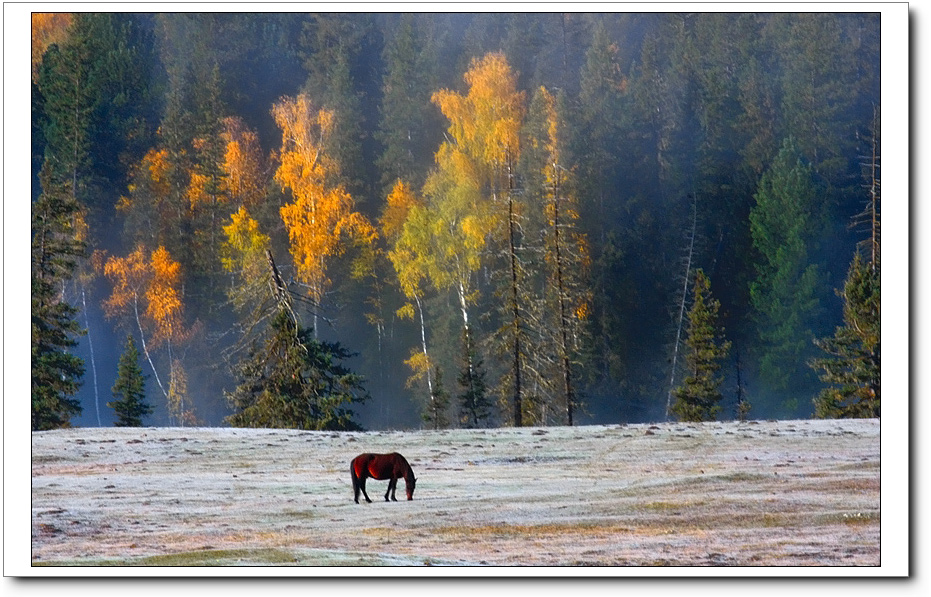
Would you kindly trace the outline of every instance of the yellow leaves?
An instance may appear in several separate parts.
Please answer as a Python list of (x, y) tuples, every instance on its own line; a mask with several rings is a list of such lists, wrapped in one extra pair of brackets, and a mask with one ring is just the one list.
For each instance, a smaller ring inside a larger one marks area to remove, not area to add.
[(429, 356), (420, 351), (412, 350), (410, 358), (405, 360), (405, 364), (411, 368), (412, 374), (406, 382), (406, 387), (410, 388), (421, 379), (425, 378), (431, 367)]
[(519, 151), (519, 134), (523, 114), (524, 92), (517, 92), (517, 78), (502, 53), (490, 53), (480, 59), (473, 59), (470, 68), (464, 76), (469, 88), (467, 95), (463, 96), (449, 90), (442, 90), (433, 94), (432, 99), (450, 121), (448, 132), (456, 148), (491, 169), (490, 176), (500, 175), (499, 169), (509, 160), (516, 162)]
[(407, 303), (396, 311), (396, 314), (399, 318), (413, 320), (415, 316), (415, 310), (413, 304)]
[(223, 226), (223, 231), (226, 237), (221, 247), (221, 260), (225, 270), (232, 273), (244, 273), (251, 272), (258, 273), (264, 258), (264, 253), (270, 244), (270, 238), (259, 231), (258, 222), (251, 218), (245, 207), (241, 207), (238, 211), (230, 215), (230, 224)]

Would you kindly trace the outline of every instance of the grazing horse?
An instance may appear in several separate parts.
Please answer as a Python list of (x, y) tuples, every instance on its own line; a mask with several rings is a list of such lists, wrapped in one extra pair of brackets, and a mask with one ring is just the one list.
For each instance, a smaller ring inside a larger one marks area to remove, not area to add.
[(398, 479), (402, 477), (405, 478), (407, 499), (412, 501), (416, 480), (412, 468), (404, 457), (399, 453), (381, 454), (364, 453), (354, 458), (351, 462), (350, 469), (353, 486), (355, 502), (359, 503), (360, 489), (367, 502), (372, 503), (365, 490), (366, 479), (371, 478), (378, 480), (390, 479), (384, 501), (389, 501), (389, 493), (391, 500), (396, 501), (395, 493)]

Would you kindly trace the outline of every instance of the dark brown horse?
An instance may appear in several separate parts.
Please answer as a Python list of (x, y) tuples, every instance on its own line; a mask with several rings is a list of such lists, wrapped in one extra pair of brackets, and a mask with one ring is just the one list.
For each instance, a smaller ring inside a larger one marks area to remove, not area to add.
[(395, 492), (398, 479), (404, 477), (406, 485), (407, 500), (412, 500), (416, 481), (412, 468), (404, 457), (399, 453), (381, 454), (364, 453), (354, 458), (350, 466), (355, 502), (359, 503), (360, 489), (367, 502), (372, 503), (365, 490), (366, 479), (371, 478), (378, 480), (389, 479), (388, 489), (385, 495), (385, 501), (389, 501), (389, 493), (391, 500), (396, 501)]

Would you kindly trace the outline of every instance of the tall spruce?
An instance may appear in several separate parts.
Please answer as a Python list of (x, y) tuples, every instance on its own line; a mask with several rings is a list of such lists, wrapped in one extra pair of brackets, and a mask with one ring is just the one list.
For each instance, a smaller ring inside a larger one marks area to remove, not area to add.
[(477, 353), (469, 328), (465, 328), (463, 332), (463, 347), (462, 366), (458, 379), (461, 391), (459, 395), (460, 415), (460, 423), (463, 428), (475, 428), (483, 426), (489, 418), (491, 413), (491, 402), (488, 397), (483, 360)]
[(692, 305), (688, 315), (688, 336), (685, 342), (686, 348), (685, 360), (688, 373), (682, 384), (673, 392), (676, 398), (671, 410), (681, 421), (714, 421), (721, 408), (719, 404), (722, 398), (720, 387), (723, 380), (718, 374), (721, 368), (721, 363), (730, 348), (730, 342), (723, 340), (723, 331), (718, 322), (718, 314), (720, 303), (711, 296), (709, 279), (701, 268), (695, 274)]
[(797, 415), (797, 394), (810, 384), (810, 373), (805, 364), (809, 357), (814, 325), (820, 308), (818, 289), (820, 278), (817, 266), (812, 263), (812, 246), (816, 231), (814, 210), (819, 197), (813, 180), (811, 166), (802, 161), (793, 138), (787, 138), (769, 169), (763, 174), (755, 197), (756, 203), (750, 213), (751, 234), (759, 259), (756, 266), (757, 276), (750, 284), (750, 299), (756, 315), (759, 364), (762, 380), (772, 392), (783, 397), (781, 409), (785, 415)]
[[(815, 344), (830, 356), (811, 360), (811, 367), (821, 372), (820, 379), (829, 384), (814, 400), (816, 416), (824, 418), (845, 417), (880, 417), (881, 393), (881, 347), (880, 239), (879, 112), (877, 107), (874, 111), (870, 161), (865, 165), (869, 194), (866, 208), (856, 219), (869, 225), (869, 238), (861, 242), (850, 266), (843, 290), (838, 293), (844, 301), (843, 312), (844, 325), (837, 327), (833, 337), (815, 340)], [(860, 249), (868, 257), (861, 256)]]
[(81, 211), (71, 192), (71, 181), (54, 176), (48, 160), (41, 173), (42, 193), (32, 207), (31, 286), (31, 412), (32, 430), (44, 430), (70, 426), (70, 419), (83, 411), (80, 402), (73, 397), (78, 391), (84, 371), (84, 361), (68, 351), (77, 345), (75, 338), (85, 333), (75, 319), (78, 309), (66, 302), (63, 296), (63, 284), (73, 276), (79, 258), (83, 256), (84, 243), (77, 237), (75, 227)]
[(430, 390), (430, 399), (423, 412), (422, 417), (425, 422), (429, 424), (431, 429), (437, 430), (449, 427), (449, 422), (448, 410), (450, 402), (449, 395), (443, 383), (441, 369), (436, 365), (433, 376), (434, 381), (431, 385)]
[(844, 301), (844, 325), (837, 328), (833, 337), (815, 340), (815, 344), (830, 356), (811, 360), (811, 367), (821, 372), (820, 379), (829, 384), (814, 400), (816, 416), (823, 418), (867, 418), (880, 416), (881, 365), (880, 356), (880, 270), (874, 270), (857, 252), (851, 265), (843, 290), (840, 294)]
[(142, 427), (142, 418), (152, 413), (154, 409), (145, 401), (145, 379), (139, 361), (140, 354), (132, 336), (128, 334), (123, 353), (119, 359), (117, 379), (112, 389), (115, 400), (107, 403), (108, 407), (113, 408), (117, 415), (117, 419), (114, 424), (119, 427)]

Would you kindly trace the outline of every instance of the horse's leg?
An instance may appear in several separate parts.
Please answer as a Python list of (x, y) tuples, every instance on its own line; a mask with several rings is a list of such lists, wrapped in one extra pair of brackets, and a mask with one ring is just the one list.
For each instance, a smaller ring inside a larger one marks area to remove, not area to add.
[(367, 494), (365, 487), (367, 477), (364, 476), (360, 478), (360, 484), (361, 490), (367, 502), (370, 503), (372, 501)]
[(351, 477), (353, 486), (355, 503), (359, 504), (359, 495), (360, 491), (359, 484), (359, 480), (356, 475), (355, 470), (354, 463), (352, 463), (350, 468), (351, 472)]
[(385, 495), (385, 501), (389, 501), (389, 494), (391, 494), (391, 498), (393, 501), (397, 501), (394, 495), (394, 491), (396, 490), (397, 480), (399, 480), (395, 477), (392, 477), (389, 482), (388, 488)]

